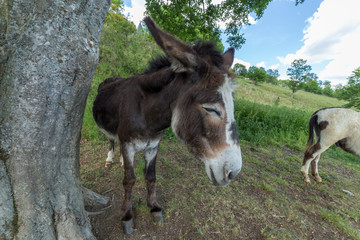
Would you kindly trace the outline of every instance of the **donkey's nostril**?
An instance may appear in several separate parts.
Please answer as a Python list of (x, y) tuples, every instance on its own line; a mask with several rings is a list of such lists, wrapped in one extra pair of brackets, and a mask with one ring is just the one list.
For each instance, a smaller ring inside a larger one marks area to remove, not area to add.
[(227, 174), (227, 178), (230, 180), (234, 180), (237, 175), (239, 174), (240, 170), (232, 170), (234, 171), (229, 171)]
[(229, 172), (228, 173), (228, 179), (232, 180), (236, 177), (235, 173), (234, 175), (232, 171), (231, 171)]

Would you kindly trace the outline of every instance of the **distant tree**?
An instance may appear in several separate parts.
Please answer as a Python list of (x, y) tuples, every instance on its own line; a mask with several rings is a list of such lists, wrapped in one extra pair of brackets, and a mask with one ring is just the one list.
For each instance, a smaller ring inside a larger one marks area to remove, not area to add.
[[(315, 73), (310, 72), (308, 73), (303, 77), (304, 84), (305, 83), (309, 83), (311, 81), (318, 81), (318, 77)], [(320, 84), (322, 83), (318, 82), (318, 85), (322, 85)], [(311, 71), (311, 65), (310, 67), (310, 71)]]
[(348, 83), (345, 87), (344, 86), (342, 91), (339, 91), (338, 96), (336, 96), (340, 98), (348, 101), (349, 103), (344, 106), (349, 107), (355, 107), (359, 109), (360, 109), (360, 67), (359, 67), (353, 71), (351, 76), (348, 77)]
[(354, 86), (360, 84), (360, 67), (359, 67), (353, 71), (351, 76), (348, 79), (348, 84), (352, 86)]
[(345, 91), (345, 87), (341, 84), (337, 84), (334, 89), (334, 97), (339, 98), (337, 99), (342, 99), (343, 92)]
[(307, 60), (300, 59), (296, 59), (291, 63), (291, 67), (287, 69), (287, 75), (290, 76), (290, 80), (287, 85), (292, 91), (291, 99), (292, 98), (293, 98), (295, 92), (301, 88), (303, 83), (307, 80), (312, 69), (311, 66), (306, 64)]
[(303, 86), (304, 90), (310, 92), (318, 94), (322, 94), (322, 90), (321, 86), (322, 82), (321, 81), (317, 81), (318, 77), (315, 73), (307, 73), (304, 77), (304, 81)]
[(288, 81), (290, 80), (278, 80), (277, 84), (282, 87), (288, 87)]
[(329, 96), (333, 96), (334, 94), (334, 92), (332, 88), (331, 87), (331, 82), (326, 80), (327, 81), (324, 81), (322, 85), (323, 85), (323, 94)]
[(284, 83), (292, 92), (291, 98), (295, 97), (294, 96), (294, 93), (298, 90), (300, 89), (301, 83), (299, 81), (295, 80), (287, 80), (289, 81), (285, 81)]
[(256, 86), (258, 83), (266, 81), (267, 76), (266, 72), (264, 68), (259, 68), (255, 66), (251, 66), (248, 71), (247, 76)]
[(244, 64), (236, 63), (233, 68), (234, 71), (237, 75), (245, 77), (247, 73), (247, 71), (246, 66), (242, 65)]
[(276, 69), (269, 69), (266, 71), (267, 75), (267, 80), (266, 80), (268, 83), (277, 84), (278, 78), (280, 75), (278, 70)]
[[(235, 1), (233, 0), (224, 0), (219, 3), (215, 3), (211, 0), (146, 0), (146, 13), (150, 15), (164, 30), (172, 34), (185, 41), (191, 41), (200, 38), (204, 40), (212, 40), (221, 44), (221, 40), (220, 36), (222, 32), (218, 23), (222, 21), (226, 22), (226, 26), (225, 33), (228, 37), (226, 41), (229, 45), (239, 49), (245, 42), (244, 34), (241, 31), (244, 25), (250, 25), (249, 17), (251, 12), (255, 15), (255, 19), (260, 19), (268, 5), (273, 0), (260, 0), (256, 1), (242, 0)], [(296, 5), (300, 4), (305, 0), (297, 0)]]
[(304, 90), (308, 92), (310, 92), (318, 94), (322, 94), (323, 90), (322, 89), (319, 85), (319, 83), (315, 80), (311, 80), (305, 84), (304, 85)]

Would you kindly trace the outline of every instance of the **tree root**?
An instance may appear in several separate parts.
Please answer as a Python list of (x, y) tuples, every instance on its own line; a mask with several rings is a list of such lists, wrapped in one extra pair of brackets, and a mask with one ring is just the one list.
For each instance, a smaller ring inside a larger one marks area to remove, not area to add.
[(93, 191), (82, 186), (81, 188), (82, 194), (83, 192), (84, 205), (90, 207), (106, 207), (110, 202), (110, 198), (99, 194)]

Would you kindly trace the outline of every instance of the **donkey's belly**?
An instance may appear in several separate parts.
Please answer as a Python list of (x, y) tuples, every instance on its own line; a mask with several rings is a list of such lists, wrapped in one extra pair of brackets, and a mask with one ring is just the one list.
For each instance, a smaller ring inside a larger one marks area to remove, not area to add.
[(114, 140), (119, 141), (119, 138), (117, 134), (114, 134), (108, 131), (107, 131), (101, 127), (99, 126), (98, 126), (100, 131), (106, 135), (110, 140)]
[(348, 148), (348, 151), (360, 157), (360, 136), (353, 136), (352, 138), (348, 139), (348, 141), (346, 143), (346, 148)]

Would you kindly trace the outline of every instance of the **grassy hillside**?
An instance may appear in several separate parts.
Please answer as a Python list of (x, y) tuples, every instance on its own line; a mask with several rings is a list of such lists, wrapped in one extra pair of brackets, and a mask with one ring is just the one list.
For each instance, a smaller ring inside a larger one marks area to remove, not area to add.
[(301, 90), (296, 92), (293, 99), (291, 97), (291, 90), (287, 88), (274, 85), (266, 83), (261, 83), (258, 85), (254, 85), (251, 81), (240, 78), (239, 77), (236, 81), (238, 86), (235, 92), (235, 97), (249, 101), (252, 101), (268, 105), (273, 105), (284, 106), (293, 108), (298, 109), (304, 109), (312, 112), (321, 108), (326, 107), (342, 106), (346, 104), (346, 101), (341, 101), (335, 98), (329, 97), (324, 95), (320, 95), (307, 92)]

